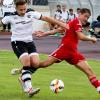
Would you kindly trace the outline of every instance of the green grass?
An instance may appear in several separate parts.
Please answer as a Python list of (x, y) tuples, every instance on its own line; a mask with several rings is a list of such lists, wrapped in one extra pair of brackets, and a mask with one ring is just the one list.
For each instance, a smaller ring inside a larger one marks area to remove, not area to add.
[[(95, 89), (89, 82), (86, 76), (80, 71), (74, 67), (65, 62), (60, 62), (62, 63), (52, 65), (52, 66), (45, 69), (40, 69), (32, 76), (32, 80), (33, 86), (38, 87), (42, 88), (41, 89), (40, 93), (36, 95), (32, 98), (28, 98), (27, 94), (23, 93), (21, 89), (20, 85), (18, 81), (18, 75), (16, 76), (12, 76), (10, 73), (11, 69), (16, 67), (20, 67), (21, 65), (15, 55), (10, 51), (0, 51), (0, 100), (100, 100), (100, 94), (97, 93)], [(63, 80), (63, 81), (65, 85), (64, 91), (60, 93), (56, 94), (55, 94), (50, 90), (49, 86), (51, 81), (56, 78)], [(90, 60), (89, 59), (89, 63), (92, 67), (92, 68), (95, 72), (99, 79), (100, 79), (100, 61)], [(46, 55), (40, 55), (41, 60), (46, 59)]]

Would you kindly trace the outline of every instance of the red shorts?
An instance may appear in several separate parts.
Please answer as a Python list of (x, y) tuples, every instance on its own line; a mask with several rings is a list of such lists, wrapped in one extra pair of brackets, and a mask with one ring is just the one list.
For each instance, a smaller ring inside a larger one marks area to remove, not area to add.
[(73, 47), (72, 49), (67, 46), (63, 44), (61, 44), (58, 49), (57, 49), (49, 56), (53, 56), (55, 58), (59, 60), (57, 61), (60, 61), (64, 60), (73, 65), (74, 65), (83, 60), (85, 60), (84, 56), (76, 50), (73, 50)]

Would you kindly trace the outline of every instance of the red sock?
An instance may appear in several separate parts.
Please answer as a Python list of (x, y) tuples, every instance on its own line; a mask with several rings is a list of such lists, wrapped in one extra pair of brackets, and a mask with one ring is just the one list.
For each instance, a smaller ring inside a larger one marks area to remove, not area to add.
[(92, 77), (90, 80), (91, 84), (96, 88), (98, 88), (100, 86), (100, 82), (95, 78), (97, 77)]

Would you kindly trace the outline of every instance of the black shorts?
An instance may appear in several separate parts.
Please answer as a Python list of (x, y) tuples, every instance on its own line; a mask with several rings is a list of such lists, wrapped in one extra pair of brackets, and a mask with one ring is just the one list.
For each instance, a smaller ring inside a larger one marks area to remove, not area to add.
[(18, 58), (22, 55), (22, 54), (27, 52), (29, 54), (38, 52), (36, 51), (36, 47), (33, 41), (31, 42), (25, 43), (27, 42), (19, 41), (15, 41), (11, 42), (12, 47), (14, 52)]

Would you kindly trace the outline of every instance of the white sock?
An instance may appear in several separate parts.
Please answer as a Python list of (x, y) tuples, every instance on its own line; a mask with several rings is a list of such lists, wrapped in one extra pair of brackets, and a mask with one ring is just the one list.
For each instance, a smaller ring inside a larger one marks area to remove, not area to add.
[(24, 81), (26, 88), (32, 88), (31, 79), (31, 75), (29, 71), (27, 70), (22, 70), (22, 80)]
[(30, 80), (29, 80), (25, 82), (26, 88), (28, 89), (32, 88), (32, 84)]

